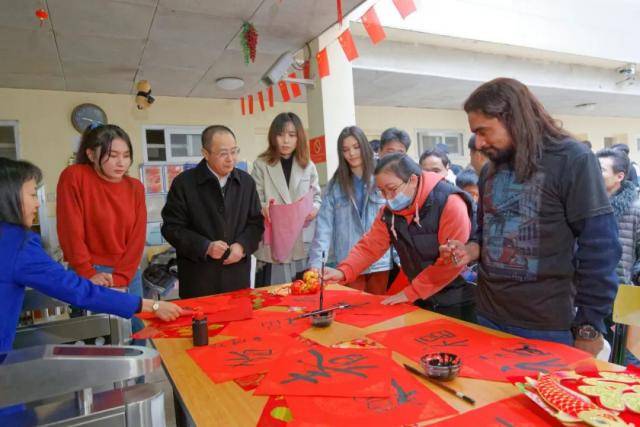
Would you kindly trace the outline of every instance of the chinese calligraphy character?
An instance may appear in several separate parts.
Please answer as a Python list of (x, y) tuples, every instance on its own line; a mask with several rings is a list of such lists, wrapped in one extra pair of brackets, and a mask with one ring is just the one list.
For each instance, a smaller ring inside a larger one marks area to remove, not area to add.
[(562, 369), (566, 369), (567, 367), (566, 363), (559, 358), (546, 359), (546, 360), (531, 362), (521, 362), (517, 363), (512, 366), (506, 365), (501, 367), (500, 370), (504, 372), (514, 369), (536, 372), (548, 373), (554, 370)]
[[(453, 338), (458, 338), (455, 334), (450, 331), (446, 330), (438, 330), (440, 331), (435, 331), (417, 338), (416, 337), (415, 341), (421, 344), (430, 345), (437, 347), (441, 346), (444, 347), (448, 347), (467, 346), (469, 339), (449, 340), (446, 339)], [(440, 340), (442, 342), (436, 342)]]
[(230, 355), (236, 356), (225, 360), (227, 360), (232, 363), (229, 365), (235, 367), (242, 366), (253, 366), (257, 362), (268, 360), (272, 355), (272, 349), (253, 350), (255, 349), (247, 349), (242, 351), (230, 351), (229, 354)]
[(366, 360), (366, 357), (358, 354), (350, 354), (329, 359), (325, 365), (324, 357), (321, 353), (314, 349), (308, 351), (315, 359), (315, 365), (305, 373), (301, 373), (293, 372), (288, 374), (291, 377), (281, 382), (281, 384), (285, 384), (297, 381), (306, 381), (314, 384), (318, 383), (317, 377), (331, 378), (332, 373), (339, 373), (357, 376), (364, 378), (368, 376), (360, 371), (377, 367), (373, 365), (363, 365), (358, 363)]

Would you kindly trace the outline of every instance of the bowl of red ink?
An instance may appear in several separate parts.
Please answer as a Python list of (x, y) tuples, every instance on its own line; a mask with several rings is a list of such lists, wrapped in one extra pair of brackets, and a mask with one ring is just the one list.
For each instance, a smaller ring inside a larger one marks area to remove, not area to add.
[(460, 371), (462, 364), (461, 360), (458, 355), (451, 353), (440, 352), (436, 353), (430, 353), (421, 357), (420, 364), (425, 374), (433, 379), (441, 381), (450, 381), (457, 377)]

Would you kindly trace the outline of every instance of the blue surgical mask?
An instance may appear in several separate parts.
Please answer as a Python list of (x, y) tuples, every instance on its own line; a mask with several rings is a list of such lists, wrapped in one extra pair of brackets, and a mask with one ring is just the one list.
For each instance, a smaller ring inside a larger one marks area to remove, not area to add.
[(389, 208), (394, 211), (398, 211), (406, 208), (411, 202), (411, 197), (405, 194), (405, 193), (401, 191), (392, 199), (387, 199), (386, 201)]

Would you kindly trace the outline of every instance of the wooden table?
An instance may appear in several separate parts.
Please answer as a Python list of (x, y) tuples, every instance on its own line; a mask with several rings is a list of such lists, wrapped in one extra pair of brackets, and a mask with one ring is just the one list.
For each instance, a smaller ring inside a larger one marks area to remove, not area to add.
[[(185, 351), (193, 346), (191, 339), (174, 339), (154, 339), (153, 342), (161, 356), (164, 368), (173, 386), (176, 405), (181, 404), (191, 421), (198, 426), (256, 426), (268, 396), (253, 396), (251, 391), (243, 391), (234, 381), (218, 384), (213, 383)], [(308, 329), (302, 335), (319, 343), (328, 346), (337, 342), (363, 337), (369, 333), (402, 327), (446, 317), (429, 311), (420, 309), (412, 312), (366, 328), (359, 328), (335, 322), (327, 329)], [(509, 383), (488, 381), (459, 377), (447, 384), (462, 391), (476, 400), (475, 407), (457, 398), (422, 380), (424, 384), (461, 413), (504, 398), (518, 394), (518, 390)], [(509, 335), (473, 324), (449, 318), (449, 319), (498, 336), (509, 336)], [(393, 352), (393, 359), (401, 363), (416, 364), (398, 353)], [(596, 365), (600, 368), (616, 369), (620, 367), (604, 362), (596, 361)], [(211, 343), (229, 338), (221, 335), (210, 339)], [(349, 289), (341, 286), (330, 285), (328, 289)], [(178, 426), (181, 414), (176, 406)], [(269, 307), (263, 310), (284, 309), (281, 307)]]

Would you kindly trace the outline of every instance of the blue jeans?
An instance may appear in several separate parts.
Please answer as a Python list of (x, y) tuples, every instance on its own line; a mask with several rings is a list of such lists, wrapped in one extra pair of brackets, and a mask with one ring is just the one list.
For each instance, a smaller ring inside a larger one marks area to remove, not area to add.
[(554, 342), (573, 346), (574, 342), (573, 333), (569, 330), (536, 330), (501, 324), (496, 323), (486, 318), (479, 314), (477, 314), (477, 324), (493, 329), (514, 335), (529, 339), (535, 339)]
[[(142, 281), (141, 274), (140, 270), (138, 269), (128, 285), (128, 293), (134, 295), (138, 296), (143, 297)], [(136, 317), (132, 317), (132, 333), (138, 332), (140, 330), (144, 328), (144, 324), (141, 320)], [(97, 272), (112, 273), (114, 269), (111, 267), (99, 265), (93, 265)], [(144, 346), (146, 345), (146, 340), (138, 340), (134, 339), (131, 344), (133, 345)]]

